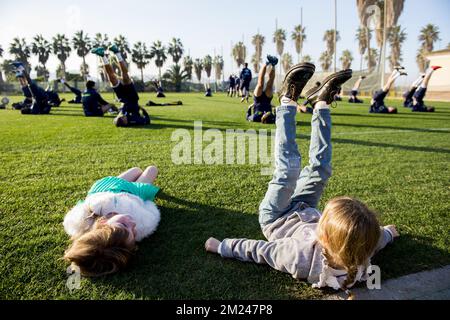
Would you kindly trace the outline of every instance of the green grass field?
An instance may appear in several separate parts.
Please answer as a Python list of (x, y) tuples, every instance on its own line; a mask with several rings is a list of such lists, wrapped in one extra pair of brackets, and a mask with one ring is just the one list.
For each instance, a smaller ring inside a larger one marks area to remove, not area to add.
[[(260, 175), (261, 165), (174, 165), (171, 160), (172, 147), (171, 134), (176, 129), (186, 129), (193, 133), (193, 120), (203, 120), (204, 129), (259, 129), (268, 127), (244, 121), (245, 105), (218, 93), (211, 99), (198, 94), (168, 94), (166, 101), (182, 99), (183, 107), (148, 107), (153, 123), (150, 127), (130, 128), (114, 128), (111, 116), (100, 118), (84, 118), (81, 107), (64, 104), (47, 116), (23, 116), (17, 111), (0, 109), (0, 298), (5, 299), (302, 299), (321, 298), (325, 293), (293, 278), (264, 266), (223, 259), (204, 251), (204, 242), (210, 235), (218, 238), (231, 237), (263, 238), (257, 220), (257, 208), (265, 192), (270, 176)], [(414, 114), (400, 106), (400, 101), (389, 101), (400, 108), (399, 115), (369, 115), (367, 105), (354, 106), (342, 103), (333, 111), (333, 175), (319, 207), (334, 196), (348, 195), (360, 198), (377, 211), (383, 224), (396, 224), (402, 236), (398, 241), (381, 252), (372, 262), (381, 266), (382, 280), (449, 264), (450, 260), (449, 170), (450, 156), (450, 103), (432, 103), (438, 110), (433, 114)], [(71, 292), (66, 288), (66, 263), (60, 259), (70, 240), (61, 226), (65, 213), (82, 198), (95, 180), (108, 175), (115, 175), (133, 166), (144, 167), (151, 164), (157, 165), (161, 171), (157, 183), (163, 190), (156, 202), (163, 213), (161, 224), (154, 235), (140, 243), (137, 255), (127, 270), (112, 276), (96, 279), (82, 279), (82, 289)], [(298, 141), (303, 157), (303, 165), (307, 163), (311, 115), (298, 115)], [(153, 94), (142, 94), (141, 101), (156, 100)]]

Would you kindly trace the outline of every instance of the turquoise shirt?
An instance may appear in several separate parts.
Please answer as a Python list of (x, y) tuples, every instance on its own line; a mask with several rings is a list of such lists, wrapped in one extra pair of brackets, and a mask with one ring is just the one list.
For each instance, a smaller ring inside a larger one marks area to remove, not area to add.
[(94, 183), (88, 193), (88, 196), (93, 194), (102, 192), (123, 193), (128, 193), (139, 197), (145, 201), (154, 201), (156, 195), (160, 189), (160, 188), (148, 183), (132, 182), (123, 179), (118, 177), (110, 176), (111, 177), (106, 177), (99, 180)]

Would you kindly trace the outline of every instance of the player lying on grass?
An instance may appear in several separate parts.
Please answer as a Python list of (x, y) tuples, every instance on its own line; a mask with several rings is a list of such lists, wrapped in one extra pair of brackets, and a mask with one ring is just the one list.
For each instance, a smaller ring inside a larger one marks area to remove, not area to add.
[(443, 67), (437, 66), (430, 66), (427, 70), (424, 76), (416, 80), (413, 84), (409, 91), (404, 94), (405, 101), (403, 106), (411, 108), (413, 112), (434, 112), (436, 108), (432, 107), (427, 107), (424, 102), (424, 99), (426, 95), (428, 85), (431, 78), (435, 71)]
[(367, 77), (364, 76), (361, 76), (356, 82), (353, 88), (352, 87), (351, 95), (348, 101), (350, 103), (356, 103), (358, 104), (363, 103), (363, 100), (361, 100), (357, 97), (359, 92), (359, 89), (361, 85), (363, 80)]
[(165, 98), (164, 90), (163, 90), (161, 82), (157, 80), (154, 80), (153, 83), (155, 89), (157, 94), (156, 97), (159, 98)]
[(80, 268), (81, 274), (85, 276), (101, 276), (113, 273), (125, 268), (136, 250), (136, 242), (140, 241), (152, 234), (156, 229), (160, 220), (160, 213), (154, 201), (159, 188), (153, 185), (158, 172), (156, 167), (149, 167), (144, 171), (138, 168), (133, 168), (116, 177), (106, 177), (94, 183), (87, 195), (86, 199), (80, 202), (68, 212), (64, 219), (63, 225), (67, 234), (72, 237), (72, 245), (65, 251), (64, 259)]
[(28, 105), (24, 105), (21, 109), (21, 114), (31, 114), (35, 115), (40, 114), (49, 114), (53, 105), (49, 101), (48, 95), (45, 90), (32, 81), (27, 71), (24, 66), (22, 62), (13, 62), (12, 65), (15, 69), (16, 74), (16, 78), (18, 78), (25, 96), (31, 103)]
[(285, 77), (281, 93), (281, 104), (276, 113), (275, 160), (275, 170), (265, 196), (259, 208), (259, 220), (263, 233), (267, 240), (227, 239), (220, 241), (214, 238), (208, 239), (205, 244), (206, 251), (220, 254), (223, 258), (233, 258), (243, 261), (267, 264), (277, 270), (291, 274), (294, 278), (305, 279), (317, 288), (326, 287), (346, 290), (366, 277), (371, 257), (393, 240), (398, 234), (394, 226), (380, 227), (374, 212), (360, 201), (349, 197), (340, 197), (329, 200), (322, 214), (317, 208), (320, 199), (332, 171), (331, 120), (330, 104), (334, 101), (334, 96), (340, 89), (341, 85), (351, 78), (352, 70), (345, 70), (334, 74), (326, 78), (320, 86), (316, 86), (306, 93), (306, 98), (314, 109), (311, 124), (311, 136), (309, 156), (309, 164), (301, 172), (301, 157), (296, 141), (296, 123), (297, 101), (304, 87), (315, 71), (315, 65), (304, 63), (293, 67)]
[(75, 97), (67, 102), (70, 104), (81, 104), (82, 102), (82, 91), (76, 88), (71, 86), (66, 82), (64, 78), (61, 78), (56, 80), (68, 88), (75, 96)]
[[(259, 73), (258, 77), (258, 81), (254, 91), (254, 102), (248, 109), (246, 117), (248, 121), (253, 122), (259, 122), (269, 124), (275, 123), (275, 117), (272, 110), (272, 106), (271, 102), (273, 98), (273, 88), (275, 77), (275, 67), (279, 61), (276, 57), (268, 55), (266, 64), (262, 68)], [(264, 88), (265, 76), (267, 73), (269, 77), (267, 84)]]
[[(108, 50), (102, 47), (93, 48), (91, 51), (102, 59), (104, 69), (110, 83), (110, 84), (122, 105), (120, 113), (114, 120), (114, 124), (119, 127), (125, 127), (133, 125), (146, 125), (150, 124), (150, 118), (147, 112), (138, 105), (139, 97), (135, 87), (129, 75), (127, 66), (123, 59), (123, 58), (116, 45), (108, 47)], [(110, 53), (116, 57), (121, 71), (121, 78), (119, 79), (114, 70), (110, 62), (109, 55)]]
[(389, 113), (394, 114), (398, 113), (397, 108), (391, 107), (386, 107), (384, 100), (388, 94), (391, 88), (395, 82), (395, 80), (401, 76), (406, 76), (407, 74), (402, 67), (396, 67), (393, 71), (388, 80), (385, 86), (380, 90), (374, 93), (369, 111), (371, 113)]

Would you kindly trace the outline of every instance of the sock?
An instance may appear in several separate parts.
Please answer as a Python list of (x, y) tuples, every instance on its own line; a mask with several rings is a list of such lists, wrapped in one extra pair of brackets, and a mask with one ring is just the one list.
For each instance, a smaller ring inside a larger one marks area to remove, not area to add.
[(114, 55), (116, 55), (117, 59), (119, 62), (123, 62), (124, 60), (120, 52), (118, 52)]
[(435, 69), (431, 67), (429, 68), (428, 68), (426, 72), (426, 76), (427, 76), (433, 73), (435, 70)]
[(422, 82), (423, 81), (423, 77), (421, 75), (417, 80), (413, 82), (412, 86), (415, 87), (419, 87), (419, 86)]
[(392, 76), (392, 80), (395, 80), (402, 75), (401, 74), (400, 72), (396, 70), (396, 71), (393, 72)]
[(109, 58), (107, 56), (103, 56), (102, 58), (104, 66), (105, 65), (109, 65), (110, 63)]

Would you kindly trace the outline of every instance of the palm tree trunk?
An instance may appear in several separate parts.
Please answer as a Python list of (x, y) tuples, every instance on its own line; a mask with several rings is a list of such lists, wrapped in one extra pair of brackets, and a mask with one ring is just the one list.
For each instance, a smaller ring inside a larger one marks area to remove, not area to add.
[(363, 54), (361, 54), (360, 65), (360, 72), (362, 72), (363, 64)]
[(370, 73), (371, 65), (371, 55), (370, 38), (370, 30), (371, 29), (367, 28), (367, 38), (368, 44), (367, 42), (368, 56), (368, 69)]
[(47, 72), (46, 65), (45, 63), (42, 63), (44, 70), (44, 78), (45, 82), (48, 82), (48, 78), (50, 77), (47, 76)]
[(141, 74), (141, 81), (143, 85), (144, 83), (144, 81), (143, 68), (140, 68)]
[(158, 67), (159, 71), (159, 80), (161, 83), (162, 78), (161, 80), (161, 67)]
[(87, 80), (87, 74), (86, 70), (87, 72), (86, 67), (85, 56), (82, 57), (83, 65), (83, 75), (82, 75), (85, 81)]

